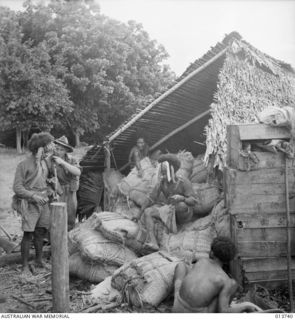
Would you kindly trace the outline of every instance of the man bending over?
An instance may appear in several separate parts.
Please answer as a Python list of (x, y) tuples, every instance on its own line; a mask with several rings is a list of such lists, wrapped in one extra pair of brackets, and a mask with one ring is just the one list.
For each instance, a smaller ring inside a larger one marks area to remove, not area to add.
[(209, 258), (202, 258), (190, 269), (186, 264), (182, 263), (178, 264), (176, 268), (174, 283), (175, 289), (174, 298), (173, 313), (235, 313), (260, 311), (261, 309), (250, 302), (245, 302), (231, 306), (230, 305), (235, 294), (238, 288), (238, 284), (224, 272), (222, 267), (233, 259), (236, 253), (236, 248), (230, 239), (225, 237), (216, 237), (212, 243)]

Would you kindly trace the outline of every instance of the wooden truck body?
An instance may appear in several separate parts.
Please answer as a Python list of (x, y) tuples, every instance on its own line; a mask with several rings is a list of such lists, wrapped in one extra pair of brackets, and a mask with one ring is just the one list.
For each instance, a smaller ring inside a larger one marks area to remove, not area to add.
[[(233, 274), (240, 282), (268, 284), (270, 287), (279, 285), (288, 280), (287, 263), (287, 246), (286, 181), (285, 169), (286, 165), (285, 155), (281, 152), (276, 153), (259, 151), (247, 152), (243, 151), (244, 148), (255, 143), (273, 139), (290, 139), (290, 134), (288, 130), (281, 128), (275, 128), (259, 124), (251, 125), (236, 125), (228, 126), (228, 143), (227, 166), (224, 171), (225, 202), (230, 214), (231, 228), (231, 236), (238, 249), (238, 255), (232, 265)], [(295, 160), (287, 160), (287, 174), (289, 190), (290, 216), (292, 259), (292, 275), (295, 280)]]

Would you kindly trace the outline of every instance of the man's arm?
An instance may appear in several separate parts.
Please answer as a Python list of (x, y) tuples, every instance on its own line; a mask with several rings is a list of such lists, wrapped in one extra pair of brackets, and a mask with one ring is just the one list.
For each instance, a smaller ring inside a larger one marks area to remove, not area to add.
[(15, 175), (13, 187), (13, 190), (18, 197), (26, 199), (32, 199), (34, 192), (26, 189), (25, 186), (25, 174), (24, 170), (23, 163), (19, 163), (16, 170)]
[(259, 310), (255, 305), (249, 302), (246, 302), (242, 303), (232, 306), (230, 306), (230, 304), (236, 291), (238, 287), (238, 284), (233, 279), (229, 279), (223, 286), (220, 292), (218, 299), (218, 312), (221, 313), (235, 313), (250, 312), (254, 312)]
[(183, 262), (179, 262), (175, 269), (174, 280), (174, 293), (179, 292), (181, 285), (184, 279), (188, 273), (189, 272), (189, 268), (187, 264)]
[(59, 157), (55, 156), (53, 156), (53, 160), (58, 164), (60, 165), (71, 174), (75, 176), (79, 176), (81, 175), (81, 171), (76, 164), (75, 166), (73, 161), (71, 164), (64, 160)]
[(183, 180), (183, 200), (180, 201), (184, 201), (188, 206), (194, 206), (197, 200), (196, 200), (192, 186), (191, 182), (187, 179), (186, 178), (182, 178)]

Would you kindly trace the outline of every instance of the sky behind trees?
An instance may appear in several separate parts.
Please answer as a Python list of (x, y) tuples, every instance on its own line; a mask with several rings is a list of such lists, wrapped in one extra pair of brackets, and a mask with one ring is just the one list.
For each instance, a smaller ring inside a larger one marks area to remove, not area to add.
[[(142, 23), (144, 28), (150, 35), (165, 47), (170, 56), (167, 62), (178, 76), (184, 71), (189, 64), (204, 54), (212, 46), (223, 39), (224, 35), (235, 30), (241, 34), (244, 39), (262, 51), (276, 58), (289, 63), (295, 68), (295, 1), (255, 0), (220, 1), (180, 0), (95, 0), (100, 4), (102, 13), (118, 20), (125, 22), (132, 20)], [(22, 10), (22, 0), (0, 0), (0, 5), (4, 5), (16, 10)]]

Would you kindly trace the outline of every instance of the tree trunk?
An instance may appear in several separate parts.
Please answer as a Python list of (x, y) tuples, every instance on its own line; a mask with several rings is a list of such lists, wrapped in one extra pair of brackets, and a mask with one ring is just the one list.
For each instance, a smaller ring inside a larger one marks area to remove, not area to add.
[(79, 147), (80, 145), (80, 133), (76, 131), (74, 134), (75, 136), (75, 147)]
[(16, 145), (17, 153), (20, 153), (18, 154), (22, 153), (21, 140), (22, 132), (20, 127), (17, 127), (16, 130)]
[(27, 149), (28, 139), (30, 129), (26, 129), (22, 131), (23, 143), (23, 150)]

